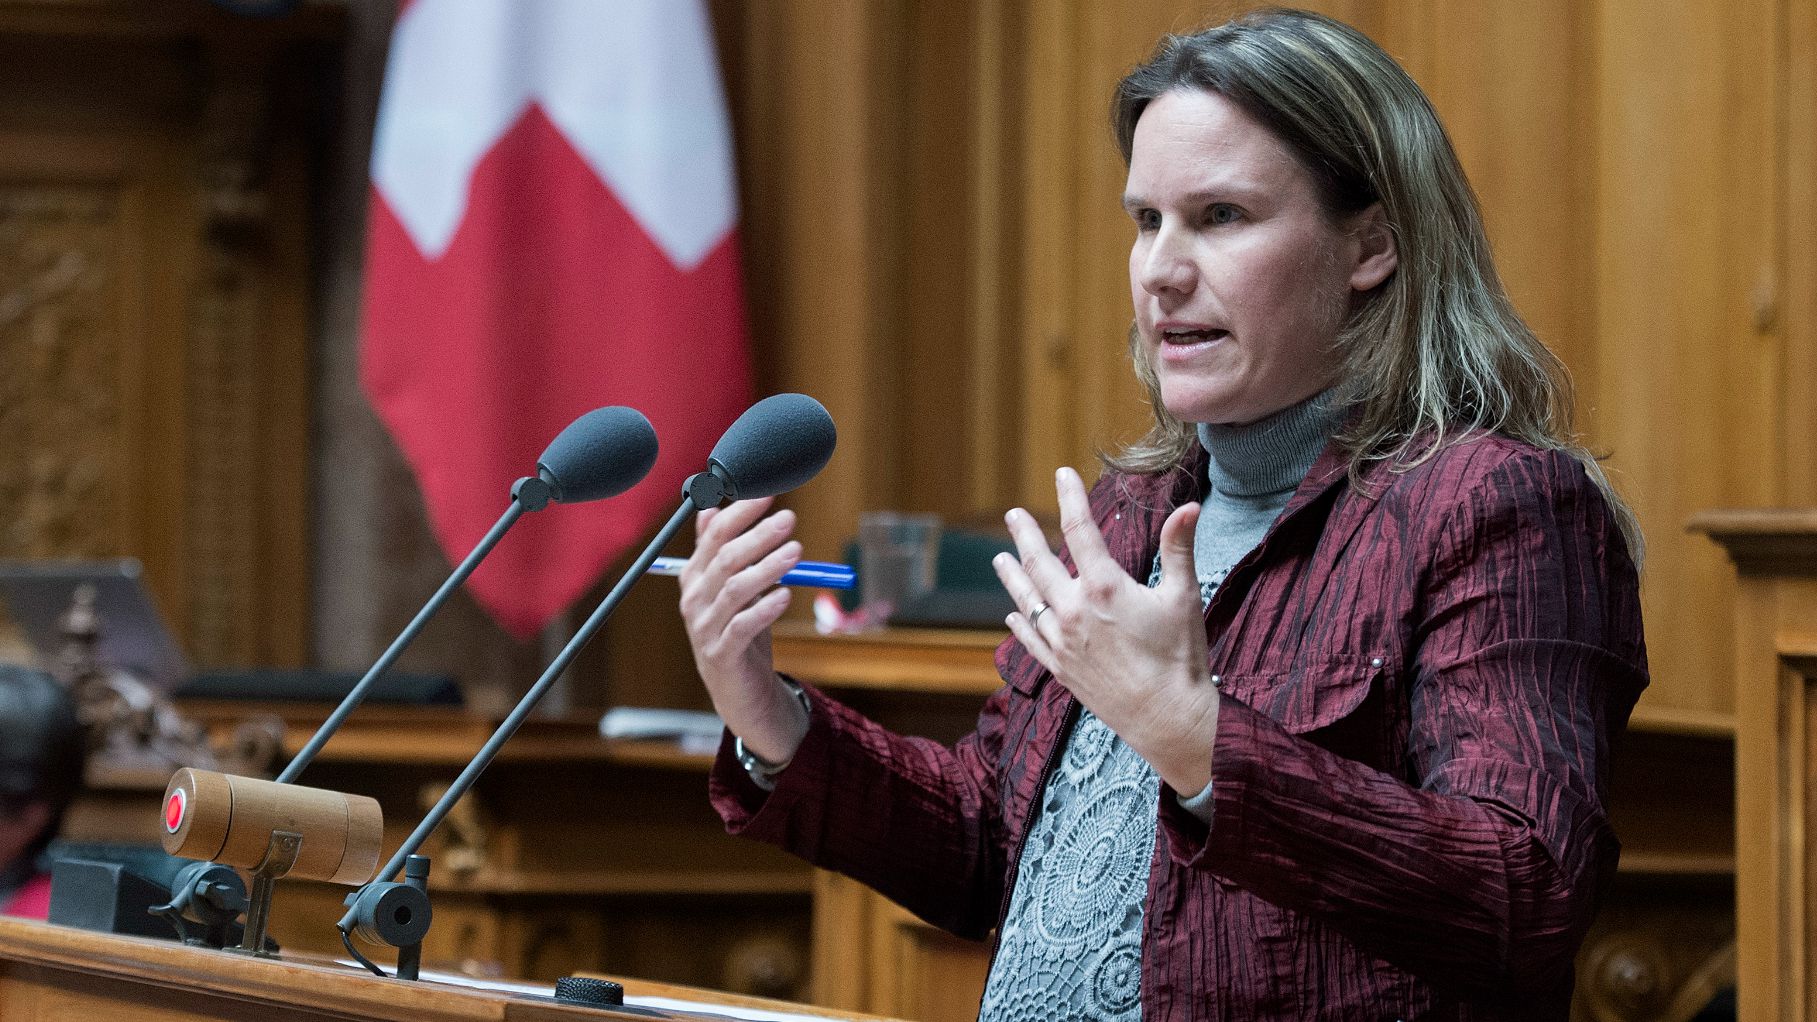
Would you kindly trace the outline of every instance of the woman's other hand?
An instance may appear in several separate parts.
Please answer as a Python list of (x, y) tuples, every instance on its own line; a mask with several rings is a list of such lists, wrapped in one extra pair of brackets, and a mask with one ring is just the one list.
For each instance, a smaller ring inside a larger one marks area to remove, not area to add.
[(680, 578), (680, 607), (699, 672), (719, 716), (752, 754), (771, 764), (790, 760), (807, 730), (807, 716), (801, 703), (774, 672), (770, 629), (790, 604), (790, 591), (778, 585), (780, 578), (800, 561), (802, 547), (791, 535), (796, 520), (793, 511), (781, 510), (766, 516), (773, 500), (767, 498), (706, 510), (696, 520), (696, 546)]
[(1006, 618), (1013, 635), (1081, 702), (1150, 763), (1175, 790), (1190, 795), (1201, 791), (1211, 778), (1211, 750), (1216, 731), (1218, 696), (1209, 676), (1202, 604), (1193, 558), (1193, 541), (1200, 505), (1187, 503), (1170, 514), (1161, 531), (1162, 578), (1153, 589), (1138, 582), (1111, 556), (1092, 516), (1084, 485), (1074, 469), (1061, 468), (1056, 479), (1064, 541), (1078, 573), (1075, 578), (1051, 551), (1045, 535), (1028, 511), (1013, 508), (1005, 517), (1021, 560), (1002, 553), (992, 563), (1019, 610)]

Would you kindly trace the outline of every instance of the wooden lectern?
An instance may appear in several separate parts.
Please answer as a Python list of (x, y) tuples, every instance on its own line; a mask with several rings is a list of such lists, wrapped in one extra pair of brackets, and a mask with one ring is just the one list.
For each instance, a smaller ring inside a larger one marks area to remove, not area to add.
[(322, 1022), (327, 1019), (417, 1022), (562, 1022), (572, 1020), (726, 1019), (712, 1008), (734, 1006), (839, 1020), (875, 1018), (651, 983), (627, 982), (628, 994), (697, 1002), (701, 1012), (613, 1010), (563, 1005), (551, 998), (430, 982), (385, 979), (314, 956), (296, 960), (257, 959), (165, 941), (105, 934), (0, 917), (0, 1018), (25, 1022), (84, 1022), (130, 1018), (136, 1022)]
[(1817, 1018), (1817, 1005), (1812, 999), (1813, 954), (1817, 954), (1817, 914), (1812, 903), (1813, 832), (1817, 771), (1817, 590), (1817, 509), (1716, 511), (1700, 514), (1690, 525), (1722, 545), (1737, 566), (1739, 581), (1735, 614), (1737, 975), (1739, 1018), (1745, 1022)]

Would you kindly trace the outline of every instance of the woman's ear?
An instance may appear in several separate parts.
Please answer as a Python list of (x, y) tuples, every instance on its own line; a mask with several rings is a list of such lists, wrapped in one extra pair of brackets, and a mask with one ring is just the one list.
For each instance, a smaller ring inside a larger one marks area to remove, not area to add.
[(1357, 293), (1368, 292), (1386, 281), (1398, 266), (1398, 248), (1395, 234), (1378, 202), (1356, 215), (1352, 222), (1353, 236), (1357, 242), (1357, 259), (1349, 279), (1350, 287)]

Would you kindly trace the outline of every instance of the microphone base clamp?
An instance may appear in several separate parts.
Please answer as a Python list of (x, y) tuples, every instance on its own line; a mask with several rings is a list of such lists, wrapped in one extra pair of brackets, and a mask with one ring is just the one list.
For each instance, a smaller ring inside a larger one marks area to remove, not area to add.
[(690, 476), (684, 484), (684, 498), (692, 505), (695, 512), (717, 507), (727, 499), (736, 500), (737, 494), (722, 469), (714, 465), (707, 470)]
[(422, 943), (432, 923), (432, 908), (427, 889), (430, 860), (425, 856), (413, 854), (405, 858), (403, 882), (382, 881), (369, 883), (347, 896), (345, 900), (348, 910), (339, 925), (343, 932), (354, 934), (369, 943), (390, 945), (399, 949), (395, 979), (418, 980)]
[(265, 857), (251, 873), (252, 879), (241, 945), (225, 950), (261, 957), (275, 957), (267, 945), (267, 933), (271, 903), (276, 880), (287, 875), (294, 866), (303, 842), (302, 834), (275, 829), (271, 834)]
[(513, 485), (511, 492), (512, 499), (526, 511), (540, 511), (547, 507), (551, 500), (558, 498), (550, 482), (539, 476), (519, 478)]

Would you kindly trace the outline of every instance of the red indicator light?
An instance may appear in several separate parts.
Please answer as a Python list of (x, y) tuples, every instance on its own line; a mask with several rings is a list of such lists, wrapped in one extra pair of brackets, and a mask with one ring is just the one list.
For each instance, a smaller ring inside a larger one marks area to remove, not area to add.
[(167, 831), (174, 834), (181, 828), (186, 812), (186, 796), (184, 790), (178, 789), (171, 793), (165, 807), (165, 824)]

